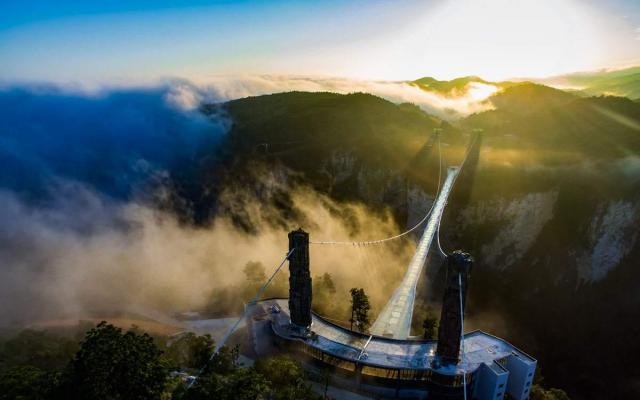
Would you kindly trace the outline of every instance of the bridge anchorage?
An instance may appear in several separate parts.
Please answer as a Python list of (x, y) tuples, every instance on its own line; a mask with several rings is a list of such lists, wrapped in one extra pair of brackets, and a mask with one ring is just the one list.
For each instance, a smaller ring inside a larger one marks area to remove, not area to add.
[[(439, 230), (442, 215), (449, 195), (474, 143), (474, 137), (461, 165), (447, 168), (446, 177), (441, 187), (439, 177), (437, 195), (430, 209), (422, 220), (409, 230), (389, 238), (362, 242), (310, 241), (308, 233), (300, 229), (289, 232), (289, 251), (253, 300), (246, 305), (245, 312), (217, 346), (222, 346), (244, 318), (248, 316), (248, 329), (254, 354), (263, 355), (286, 352), (300, 358), (308, 368), (315, 372), (329, 368), (333, 385), (371, 394), (378, 398), (420, 398), (501, 399), (506, 395), (515, 399), (528, 399), (537, 361), (505, 340), (478, 330), (464, 333), (464, 313), (468, 284), (474, 261), (470, 255), (458, 249), (448, 254), (440, 247)], [(356, 332), (335, 324), (312, 311), (312, 282), (309, 245), (377, 245), (402, 237), (426, 223), (412, 259), (402, 280), (372, 325), (368, 333)], [(431, 248), (446, 258), (446, 281), (437, 340), (427, 340), (409, 336), (417, 285)], [(262, 293), (287, 260), (289, 261), (289, 298), (261, 300)], [(442, 171), (442, 157), (440, 153), (440, 176)]]

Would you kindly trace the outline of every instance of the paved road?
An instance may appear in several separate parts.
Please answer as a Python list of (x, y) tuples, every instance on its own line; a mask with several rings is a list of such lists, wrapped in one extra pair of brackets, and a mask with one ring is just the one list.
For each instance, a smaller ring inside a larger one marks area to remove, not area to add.
[(410, 331), (416, 292), (416, 286), (427, 258), (428, 252), (440, 222), (449, 194), (460, 167), (448, 167), (447, 176), (440, 192), (416, 250), (402, 281), (371, 327), (370, 332), (375, 335), (391, 337), (395, 339), (405, 339), (410, 335)]

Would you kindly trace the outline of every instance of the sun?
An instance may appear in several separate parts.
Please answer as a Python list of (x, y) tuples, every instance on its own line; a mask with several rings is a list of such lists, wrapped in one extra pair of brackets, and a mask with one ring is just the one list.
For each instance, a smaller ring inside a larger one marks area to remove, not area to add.
[(374, 43), (367, 45), (373, 56), (362, 57), (352, 66), (365, 76), (396, 77), (422, 76), (426, 73), (441, 79), (450, 79), (462, 76), (477, 75), (490, 80), (502, 80), (515, 77), (541, 77), (576, 71), (594, 69), (606, 64), (610, 61), (606, 39), (610, 34), (610, 21), (576, 0), (447, 0), (435, 6), (431, 2), (413, 21), (387, 37), (377, 37)]
[(503, 79), (516, 76), (546, 76), (590, 67), (602, 56), (598, 31), (598, 22), (579, 4), (572, 0), (454, 0), (445, 4), (425, 21), (424, 36), (424, 60), (437, 65), (441, 63), (458, 69), (463, 66), (479, 75), (491, 79)]

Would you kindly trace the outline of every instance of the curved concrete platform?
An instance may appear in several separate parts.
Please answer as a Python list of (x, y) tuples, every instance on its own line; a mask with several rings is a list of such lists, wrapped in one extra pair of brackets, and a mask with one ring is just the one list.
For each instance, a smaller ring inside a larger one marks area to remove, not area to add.
[[(273, 338), (285, 350), (301, 353), (317, 362), (331, 365), (352, 378), (353, 385), (359, 387), (363, 379), (371, 387), (377, 385), (383, 388), (396, 387), (431, 390), (435, 387), (442, 391), (461, 394), (465, 375), (468, 393), (493, 393), (491, 398), (508, 393), (514, 398), (521, 399), (527, 398), (536, 364), (534, 359), (504, 340), (480, 331), (471, 332), (464, 335), (465, 356), (456, 364), (441, 365), (437, 362), (436, 351), (437, 341), (425, 340), (400, 340), (355, 332), (336, 325), (313, 313), (311, 331), (302, 331), (297, 327), (291, 325), (287, 299), (273, 299), (261, 301), (250, 306), (249, 314), (253, 320), (268, 321)], [(262, 345), (255, 343), (256, 349)]]

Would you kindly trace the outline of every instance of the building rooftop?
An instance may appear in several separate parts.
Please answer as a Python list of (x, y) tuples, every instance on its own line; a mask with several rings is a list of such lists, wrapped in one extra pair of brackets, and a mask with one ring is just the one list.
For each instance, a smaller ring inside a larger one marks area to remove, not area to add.
[(435, 357), (437, 342), (424, 340), (400, 340), (357, 333), (334, 324), (313, 313), (312, 320), (312, 330), (318, 336), (303, 338), (295, 335), (289, 328), (289, 312), (287, 299), (273, 299), (259, 302), (254, 306), (259, 308), (256, 312), (262, 311), (268, 315), (272, 322), (272, 328), (276, 334), (286, 339), (303, 341), (308, 345), (329, 354), (351, 361), (370, 366), (397, 369), (431, 369), (445, 375), (456, 375), (473, 372), (484, 363), (492, 367), (493, 362), (513, 354), (523, 359), (535, 362), (532, 358), (509, 343), (501, 339), (480, 331), (471, 332), (464, 335), (464, 357), (458, 364), (434, 366), (432, 363)]

